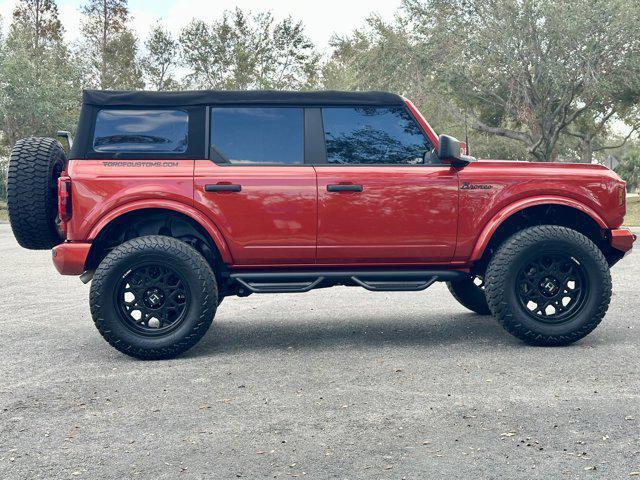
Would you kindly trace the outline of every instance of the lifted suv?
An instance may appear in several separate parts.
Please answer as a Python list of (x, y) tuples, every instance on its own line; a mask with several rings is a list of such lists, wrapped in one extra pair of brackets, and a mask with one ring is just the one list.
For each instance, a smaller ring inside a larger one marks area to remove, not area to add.
[(455, 299), (478, 314), (493, 314), (510, 333), (533, 345), (565, 345), (584, 337), (598, 325), (608, 309), (611, 293), (610, 267), (631, 249), (635, 236), (621, 226), (625, 212), (625, 184), (614, 172), (597, 165), (479, 161), (462, 154), (459, 141), (436, 133), (408, 100), (390, 93), (310, 92), (127, 92), (85, 91), (76, 140), (67, 159), (58, 141), (46, 138), (21, 139), (12, 151), (8, 180), (8, 207), (13, 233), (24, 248), (53, 250), (53, 262), (61, 274), (76, 275), (91, 283), (91, 312), (98, 330), (111, 345), (129, 355), (146, 359), (168, 358), (191, 348), (208, 330), (220, 301), (226, 296), (259, 293), (300, 292), (337, 285), (360, 286), (372, 291), (421, 291), (436, 281), (446, 281)]

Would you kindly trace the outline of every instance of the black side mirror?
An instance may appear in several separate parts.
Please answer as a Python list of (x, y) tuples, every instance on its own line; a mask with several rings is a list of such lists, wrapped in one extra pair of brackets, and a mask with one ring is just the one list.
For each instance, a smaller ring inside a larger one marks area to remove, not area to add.
[(470, 160), (465, 156), (461, 155), (460, 142), (453, 137), (446, 135), (439, 135), (438, 158), (443, 162), (449, 163), (455, 167), (463, 167), (469, 164)]

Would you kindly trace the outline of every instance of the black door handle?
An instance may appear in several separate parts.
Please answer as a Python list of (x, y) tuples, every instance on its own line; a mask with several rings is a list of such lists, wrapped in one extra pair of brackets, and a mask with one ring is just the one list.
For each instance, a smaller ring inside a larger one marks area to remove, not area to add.
[(362, 192), (363, 190), (362, 185), (348, 184), (328, 184), (327, 187), (327, 191), (332, 192), (346, 192), (350, 191), (355, 192)]
[(207, 184), (204, 188), (206, 192), (241, 192), (241, 185), (235, 184)]

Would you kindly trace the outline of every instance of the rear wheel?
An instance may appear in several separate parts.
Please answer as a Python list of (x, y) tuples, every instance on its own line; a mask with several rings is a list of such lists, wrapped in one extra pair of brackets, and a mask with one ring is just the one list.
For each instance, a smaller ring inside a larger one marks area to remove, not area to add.
[(154, 359), (169, 358), (186, 351), (199, 341), (209, 328), (216, 310), (218, 298), (215, 277), (209, 265), (199, 252), (177, 239), (161, 236), (144, 236), (123, 243), (108, 254), (96, 270), (91, 287), (90, 298), (92, 316), (101, 335), (114, 347), (125, 354), (142, 359)]
[(608, 265), (602, 253), (594, 243), (579, 232), (564, 227), (548, 225), (528, 228), (512, 236), (501, 246), (488, 265), (486, 295), (490, 309), (508, 331), (525, 342), (536, 345), (566, 345), (581, 339), (595, 329), (607, 311), (611, 295), (611, 280)]
[(490, 315), (491, 313), (485, 295), (485, 286), (483, 277), (477, 276), (470, 276), (462, 281), (447, 282), (448, 289), (456, 300), (462, 305), (468, 309), (481, 315)]
[(28, 249), (50, 249), (62, 242), (63, 238), (59, 228), (59, 220), (57, 212), (58, 191), (57, 182), (62, 172), (66, 167), (66, 156), (59, 142), (51, 138), (25, 138), (17, 142), (11, 153), (7, 178), (7, 204), (9, 218), (14, 235), (21, 246)]

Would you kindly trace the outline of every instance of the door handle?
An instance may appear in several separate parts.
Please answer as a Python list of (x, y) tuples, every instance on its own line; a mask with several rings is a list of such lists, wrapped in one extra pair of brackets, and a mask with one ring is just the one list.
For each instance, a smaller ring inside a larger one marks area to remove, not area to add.
[(242, 187), (237, 184), (227, 184), (220, 183), (216, 184), (207, 184), (204, 188), (205, 192), (240, 192)]
[(350, 184), (331, 184), (327, 185), (327, 192), (362, 192), (363, 190), (362, 185)]

